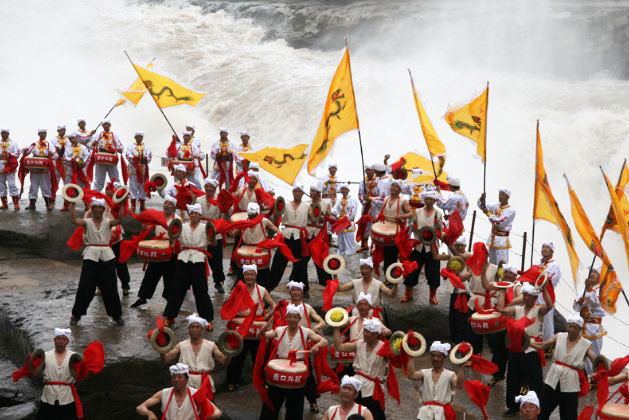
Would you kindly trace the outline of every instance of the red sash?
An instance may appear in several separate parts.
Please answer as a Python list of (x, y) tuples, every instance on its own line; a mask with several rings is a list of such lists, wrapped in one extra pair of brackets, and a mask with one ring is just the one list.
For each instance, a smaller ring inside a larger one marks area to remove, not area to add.
[(456, 418), (456, 414), (453, 409), (450, 403), (446, 404), (435, 401), (427, 401), (422, 403), (424, 404), (422, 405), (435, 406), (441, 407), (444, 409), (444, 413), (446, 420), (455, 420)]
[(208, 277), (210, 272), (208, 260), (210, 258), (212, 258), (212, 256), (207, 250), (207, 249), (197, 247), (185, 246), (183, 247), (182, 247), (181, 251), (188, 250), (194, 250), (202, 253), (206, 255), (205, 262), (205, 272), (206, 278)]
[(284, 226), (287, 228), (291, 228), (296, 229), (300, 231), (300, 235), (301, 245), (302, 256), (309, 256), (310, 254), (308, 251), (308, 246), (306, 241), (308, 237), (308, 232), (306, 228), (304, 227), (300, 227), (295, 225), (285, 224)]
[(580, 385), (580, 391), (579, 396), (586, 396), (589, 391), (589, 382), (586, 375), (584, 370), (557, 360), (555, 360), (554, 363), (560, 366), (562, 366), (578, 372)]
[(83, 409), (78, 393), (76, 389), (76, 384), (67, 382), (55, 381), (46, 381), (43, 385), (55, 385), (70, 386), (72, 395), (75, 403), (76, 415), (79, 419), (83, 418)]

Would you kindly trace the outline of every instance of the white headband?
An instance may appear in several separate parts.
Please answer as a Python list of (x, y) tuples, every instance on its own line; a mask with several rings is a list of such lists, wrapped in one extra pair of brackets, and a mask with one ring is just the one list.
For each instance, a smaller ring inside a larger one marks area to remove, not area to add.
[(177, 200), (173, 197), (168, 195), (164, 198), (165, 202), (169, 202), (175, 205), (177, 204)]
[(240, 135), (243, 136), (249, 136), (249, 134), (247, 130), (246, 129), (242, 129), (240, 132)]
[(191, 128), (193, 131), (195, 128), (195, 126), (191, 124), (188, 124), (187, 123), (186, 128)]
[(435, 341), (431, 344), (430, 351), (431, 352), (439, 352), (447, 356), (452, 346), (448, 343), (443, 343), (439, 341)]
[(394, 179), (390, 181), (390, 186), (397, 185), (401, 189), (403, 184), (402, 181), (395, 179)]
[(509, 272), (517, 275), (518, 271), (516, 267), (509, 265), (505, 265), (507, 266), (503, 266), (503, 271), (505, 272)]
[(424, 201), (426, 198), (430, 198), (436, 201), (437, 201), (440, 199), (440, 195), (435, 191), (426, 191), (421, 194), (421, 197)]
[(104, 120), (103, 119), (101, 123), (102, 125), (106, 124), (110, 124), (111, 126), (111, 122), (110, 119), (105, 119)]
[(452, 186), (456, 187), (460, 187), (461, 183), (459, 178), (453, 177), (452, 178), (448, 177), (447, 180), (449, 185)]
[(64, 125), (57, 125), (57, 130), (66, 129), (66, 126)]
[(340, 183), (339, 190), (344, 189), (348, 189), (349, 191), (350, 187), (349, 184), (345, 183), (342, 183), (341, 185)]
[(292, 280), (287, 283), (287, 286), (289, 290), (292, 288), (298, 288), (302, 290), (304, 289), (304, 283), (292, 281)]
[(81, 122), (86, 122), (86, 120), (82, 118), (78, 118), (80, 119), (77, 119), (77, 124)]
[(90, 206), (98, 206), (105, 207), (105, 200), (101, 198), (92, 198), (90, 204)]
[(543, 248), (545, 246), (549, 248), (554, 252), (555, 248), (554, 243), (552, 242), (544, 242), (542, 245)]
[(254, 178), (259, 179), (259, 176), (257, 172), (252, 170), (249, 170), (247, 173), (247, 174), (250, 178)]
[(539, 290), (535, 287), (528, 283), (524, 283), (522, 287), (522, 292), (523, 294), (527, 294), (533, 296), (538, 296), (539, 294)]
[(575, 324), (579, 325), (579, 327), (583, 328), (584, 321), (582, 317), (578, 314), (572, 314), (566, 318), (566, 322), (569, 324)]
[(515, 402), (520, 404), (521, 405), (527, 403), (533, 404), (539, 408), (540, 404), (539, 400), (535, 391), (528, 391), (527, 394), (523, 395), (519, 395), (515, 397)]
[(253, 271), (257, 273), (257, 265), (255, 264), (249, 264), (251, 265), (244, 264), (242, 268), (243, 273), (249, 271)]
[(205, 178), (204, 183), (204, 185), (208, 185), (209, 184), (215, 186), (213, 187), (217, 187), (219, 183), (216, 179), (211, 178), (207, 177), (209, 178)]
[(202, 208), (200, 204), (194, 204), (190, 205), (187, 205), (187, 212), (190, 214), (194, 212), (199, 213), (197, 214), (202, 214)]
[(323, 188), (323, 187), (322, 183), (315, 183), (310, 186), (310, 190), (313, 190), (321, 193)]
[(335, 162), (331, 162), (328, 164), (328, 168), (333, 168), (331, 167), (338, 168), (337, 163)]
[(219, 128), (219, 133), (228, 133), (228, 129), (224, 127), (220, 127), (222, 128)]
[(189, 136), (187, 137), (192, 137), (192, 136), (191, 132), (187, 131), (183, 131), (185, 132), (182, 132), (182, 137)]
[(364, 259), (362, 258), (359, 259), (359, 266), (365, 265), (371, 267), (373, 270), (373, 261), (371, 257), (369, 257)]
[(301, 317), (300, 305), (299, 307), (299, 305), (289, 304), (288, 304), (286, 308), (286, 314), (297, 314)]
[(382, 163), (375, 163), (377, 164), (373, 164), (373, 169), (377, 172), (385, 172), (386, 170), (386, 166)]
[(362, 386), (362, 382), (353, 376), (346, 375), (342, 378), (340, 386), (342, 387), (347, 386), (351, 386), (355, 389), (357, 393), (361, 391), (360, 390)]
[(364, 300), (371, 305), (372, 305), (372, 298), (371, 294), (362, 292), (360, 292), (357, 298), (356, 302), (358, 303), (362, 300)]
[(177, 364), (170, 366), (169, 369), (171, 375), (181, 374), (184, 375), (188, 375), (189, 373), (189, 366), (183, 363), (177, 363)]
[(175, 171), (179, 171), (186, 172), (186, 168), (185, 166), (181, 164), (178, 164), (173, 167), (173, 168)]
[(72, 339), (72, 334), (71, 329), (55, 328), (53, 338), (60, 337), (58, 336), (63, 336), (67, 338), (70, 342)]
[(40, 128), (39, 130), (38, 128), (38, 133), (47, 133), (47, 129), (45, 128)]
[(260, 207), (258, 203), (253, 202), (249, 202), (247, 206), (247, 213), (250, 214), (259, 214), (260, 212)]
[(300, 191), (304, 192), (304, 187), (302, 183), (295, 183), (293, 186), (292, 190), (294, 191), (297, 190), (302, 190)]
[(456, 241), (455, 244), (458, 245), (467, 245), (467, 240), (464, 236), (460, 236)]
[(249, 169), (252, 170), (256, 170), (256, 171), (260, 169), (260, 166), (258, 162), (250, 162), (249, 165)]
[(134, 137), (140, 136), (144, 136), (144, 132), (140, 130), (139, 130), (135, 132)]
[(196, 323), (200, 324), (202, 328), (203, 328), (207, 327), (208, 323), (208, 321), (194, 313), (190, 315), (185, 319), (188, 321), (188, 326), (189, 326), (194, 323)]
[(511, 196), (511, 190), (510, 190), (507, 188), (501, 188), (500, 187), (499, 192), (501, 192), (505, 194), (509, 197)]
[(363, 322), (363, 326), (364, 330), (366, 330), (370, 332), (379, 334), (380, 333), (382, 329), (382, 325), (378, 319), (376, 318), (372, 318), (370, 319), (365, 319)]

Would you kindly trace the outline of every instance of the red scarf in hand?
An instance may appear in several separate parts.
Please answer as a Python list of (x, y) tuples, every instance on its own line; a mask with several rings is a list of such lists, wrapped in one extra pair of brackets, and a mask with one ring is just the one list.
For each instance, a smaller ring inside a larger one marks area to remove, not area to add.
[(326, 285), (323, 292), (323, 310), (326, 312), (332, 308), (333, 298), (335, 294), (339, 287), (339, 281), (338, 277), (334, 276), (331, 280), (327, 280)]
[(209, 379), (209, 375), (205, 374), (202, 377), (202, 383), (200, 387), (192, 396), (194, 403), (199, 411), (199, 419), (204, 420), (210, 417), (214, 414), (215, 409), (213, 403), (211, 402), (214, 398), (211, 383)]
[(489, 253), (484, 243), (480, 242), (476, 242), (473, 246), (473, 254), (466, 261), (467, 266), (470, 268), (474, 275), (479, 276), (481, 275), (482, 269), (487, 260)]
[(489, 419), (487, 411), (487, 405), (490, 393), (491, 388), (488, 386), (477, 380), (465, 380), (464, 383), (464, 387), (467, 394), (469, 398), (475, 405), (479, 407), (482, 413), (484, 419)]
[(323, 268), (323, 262), (329, 254), (329, 244), (327, 234), (327, 222), (324, 222), (323, 226), (318, 233), (314, 238), (307, 246), (309, 253), (312, 257), (312, 259), (316, 266)]
[(294, 263), (298, 261), (294, 256), (291, 251), (289, 247), (285, 244), (284, 239), (281, 233), (276, 235), (273, 239), (268, 239), (264, 240), (256, 245), (256, 252), (262, 249), (272, 249), (277, 248), (287, 260)]
[(448, 225), (443, 228), (442, 240), (444, 243), (453, 245), (463, 232), (464, 228), (462, 220), (459, 211), (455, 209), (448, 219)]

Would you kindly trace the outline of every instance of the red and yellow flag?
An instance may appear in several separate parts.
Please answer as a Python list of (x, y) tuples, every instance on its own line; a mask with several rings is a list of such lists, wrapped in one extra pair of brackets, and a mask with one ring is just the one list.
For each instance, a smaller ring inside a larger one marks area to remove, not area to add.
[(446, 121), (454, 132), (470, 139), (476, 144), (476, 154), (484, 163), (486, 156), (486, 139), (487, 117), (489, 93), (489, 83), (487, 87), (482, 94), (466, 104), (457, 108), (452, 108), (447, 111), (444, 117)]
[(291, 185), (293, 184), (305, 161), (306, 156), (304, 152), (307, 147), (307, 144), (301, 144), (289, 149), (285, 149), (270, 147), (264, 148), (256, 152), (248, 153), (239, 153), (239, 155), (250, 161), (259, 163), (261, 168)]
[[(431, 183), (434, 179), (433, 167), (429, 159), (416, 153), (409, 152), (403, 155), (404, 163), (403, 167), (410, 172), (414, 169), (422, 170), (420, 174), (416, 176), (410, 173), (407, 180), (410, 183), (418, 184)], [(438, 180), (445, 182), (447, 182), (447, 173), (437, 166), (437, 169)]]
[(617, 192), (604, 172), (602, 168), (601, 168), (611, 199), (611, 206), (618, 230), (624, 242), (628, 264), (629, 264), (629, 232), (628, 219), (625, 215), (620, 201), (616, 192)]
[(411, 83), (414, 101), (418, 115), (421, 128), (427, 147), (431, 157), (432, 158), (445, 155), (446, 151), (445, 146), (439, 138), (423, 106), (416, 89), (414, 83), (410, 69), (409, 74)]
[(200, 93), (187, 88), (168, 78), (162, 75), (148, 70), (133, 63), (133, 66), (147, 90), (153, 97), (159, 108), (164, 108), (186, 104), (194, 107), (205, 95), (205, 93)]
[(330, 151), (337, 137), (348, 131), (359, 128), (351, 72), (349, 51), (346, 47), (343, 56), (343, 57), (337, 68), (330, 85), (323, 113), (318, 130), (313, 140), (310, 155), (308, 159), (308, 173), (312, 175), (314, 170), (325, 158)]
[(562, 233), (567, 249), (573, 276), (573, 280), (576, 286), (577, 271), (580, 263), (578, 256), (574, 248), (573, 238), (570, 229), (555, 200), (548, 181), (543, 161), (543, 154), (538, 122), (537, 126), (536, 141), (536, 155), (535, 186), (533, 215), (534, 220), (540, 219), (545, 220), (556, 225)]
[[(629, 168), (628, 168), (625, 160), (622, 167), (620, 177), (615, 189), (618, 200), (625, 216), (629, 221), (629, 201), (625, 193), (625, 189), (629, 181)], [(601, 241), (607, 229), (612, 230), (620, 235), (620, 231), (617, 225), (613, 210), (610, 205), (607, 217), (603, 226), (601, 234)]]

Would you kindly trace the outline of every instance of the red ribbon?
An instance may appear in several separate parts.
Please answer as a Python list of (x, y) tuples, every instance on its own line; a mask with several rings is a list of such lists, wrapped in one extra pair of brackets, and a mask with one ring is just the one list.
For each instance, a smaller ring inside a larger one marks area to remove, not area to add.
[(323, 311), (327, 311), (332, 308), (333, 298), (335, 294), (339, 287), (339, 280), (335, 275), (333, 279), (327, 280), (326, 285), (323, 291)]
[(318, 234), (314, 237), (307, 246), (307, 250), (312, 257), (312, 259), (315, 265), (323, 269), (323, 263), (325, 259), (329, 254), (329, 245), (327, 227), (327, 222), (324, 222), (323, 227), (319, 230)]
[(470, 268), (474, 275), (479, 276), (481, 275), (482, 268), (487, 260), (489, 254), (487, 249), (484, 243), (480, 242), (476, 242), (473, 246), (473, 254), (466, 261), (467, 266)]
[(82, 419), (83, 417), (83, 409), (76, 387), (75, 383), (64, 382), (58, 381), (48, 381), (43, 383), (46, 385), (57, 385), (68, 386), (71, 388), (71, 392), (75, 403), (75, 411), (77, 418)]
[(580, 388), (579, 397), (583, 397), (587, 395), (590, 389), (590, 385), (584, 370), (557, 360), (555, 360), (554, 363), (560, 366), (563, 366), (572, 370), (577, 371), (579, 376)]
[(422, 403), (424, 404), (422, 405), (434, 406), (438, 406), (443, 408), (444, 410), (444, 415), (446, 419), (447, 420), (456, 420), (456, 414), (454, 410), (451, 405), (452, 404), (445, 404), (434, 401), (426, 401)]
[(484, 384), (478, 380), (465, 380), (464, 383), (464, 387), (467, 394), (470, 400), (471, 401), (480, 408), (484, 420), (489, 418), (486, 407), (488, 402), (489, 397), (491, 388), (488, 385)]
[(258, 252), (262, 249), (271, 249), (278, 248), (281, 253), (285, 256), (287, 260), (294, 263), (298, 261), (293, 255), (289, 247), (285, 244), (283, 236), (279, 233), (274, 239), (268, 239), (264, 240), (256, 245), (256, 251)]

